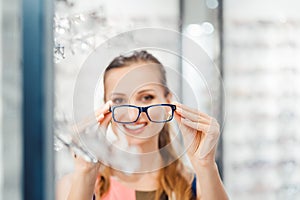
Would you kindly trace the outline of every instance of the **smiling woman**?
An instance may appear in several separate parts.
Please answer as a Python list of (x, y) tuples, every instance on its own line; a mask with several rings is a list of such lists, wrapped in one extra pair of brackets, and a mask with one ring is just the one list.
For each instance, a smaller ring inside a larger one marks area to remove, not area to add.
[[(183, 200), (200, 199), (219, 200), (228, 199), (221, 182), (215, 161), (216, 146), (220, 131), (217, 121), (206, 114), (188, 107), (177, 102), (172, 102), (172, 95), (166, 84), (166, 73), (162, 64), (152, 55), (145, 51), (138, 51), (129, 56), (120, 56), (114, 59), (106, 69), (104, 75), (104, 99), (106, 103), (98, 114), (99, 126), (106, 130), (110, 124), (114, 134), (119, 141), (125, 139), (128, 146), (137, 146), (140, 155), (157, 152), (156, 157), (151, 159), (145, 159), (141, 155), (140, 159), (141, 164), (140, 168), (151, 165), (155, 162), (161, 163), (160, 168), (129, 175), (121, 171), (108, 166), (104, 166), (100, 163), (94, 164), (88, 163), (79, 157), (75, 156), (75, 171), (70, 175), (64, 177), (58, 185), (57, 200), (68, 199), (106, 199), (117, 200), (122, 199), (145, 200), (178, 199)], [(171, 129), (169, 121), (174, 117), (180, 128), (184, 142), (184, 148), (187, 152), (194, 169), (185, 166), (173, 147), (164, 148), (171, 145)]]

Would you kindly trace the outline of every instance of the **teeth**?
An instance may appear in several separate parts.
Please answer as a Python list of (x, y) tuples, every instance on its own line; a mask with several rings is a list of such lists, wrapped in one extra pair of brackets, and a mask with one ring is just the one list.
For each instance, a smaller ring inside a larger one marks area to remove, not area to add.
[(145, 126), (145, 124), (133, 125), (126, 124), (125, 127), (132, 130), (136, 130)]

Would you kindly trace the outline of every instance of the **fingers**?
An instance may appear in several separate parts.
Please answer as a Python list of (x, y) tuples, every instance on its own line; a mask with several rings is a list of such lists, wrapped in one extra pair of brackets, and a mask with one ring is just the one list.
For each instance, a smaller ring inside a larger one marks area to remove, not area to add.
[(179, 109), (183, 109), (191, 113), (198, 114), (198, 112), (193, 109), (186, 106), (178, 102), (171, 102), (176, 105), (176, 110)]
[(194, 115), (195, 116), (200, 116), (204, 118), (208, 119), (212, 118), (210, 116), (202, 112), (198, 111), (194, 109), (184, 105), (177, 102), (171, 102), (176, 105), (176, 109), (175, 112), (182, 113), (189, 113)]
[(189, 119), (190, 121), (197, 122), (205, 124), (210, 124), (211, 120), (210, 116), (209, 118), (202, 117), (201, 115), (189, 112), (180, 108), (179, 108), (177, 109), (176, 109), (175, 113), (176, 113), (181, 116), (181, 117), (185, 119)]
[(197, 121), (199, 122), (195, 122), (190, 120), (186, 118), (182, 118), (181, 116), (176, 113), (175, 112), (175, 116), (174, 114), (176, 120), (181, 124), (185, 125), (193, 129), (200, 131), (207, 132), (210, 125), (205, 122), (208, 120), (203, 120), (205, 121), (204, 123), (199, 120)]
[[(198, 116), (194, 113), (201, 113), (193, 111), (194, 112), (190, 113), (186, 110), (192, 110), (192, 109), (185, 106), (185, 109), (180, 109), (181, 107), (180, 105), (178, 112), (176, 112), (175, 111), (174, 116), (177, 122), (193, 129), (199, 131), (201, 131), (206, 134), (215, 133), (219, 133), (219, 125), (216, 119), (213, 118), (209, 116), (204, 113), (202, 113), (202, 116)], [(205, 115), (208, 117), (201, 117)]]
[(112, 113), (108, 113), (106, 114), (99, 120), (98, 121), (101, 127), (107, 128), (110, 121), (111, 121), (112, 117)]
[(113, 101), (107, 101), (105, 105), (98, 110), (96, 111), (97, 115), (97, 120), (99, 123), (101, 127), (106, 128), (107, 128), (108, 125), (112, 118), (112, 114), (109, 110), (110, 106), (111, 108), (112, 102)]
[(107, 101), (103, 106), (96, 110), (95, 115), (96, 113), (97, 121), (98, 121), (102, 120), (105, 116), (106, 115), (111, 112), (109, 110), (109, 109), (112, 105), (112, 101)]
[[(97, 125), (97, 122), (101, 124), (101, 123), (106, 122), (102, 125), (108, 125), (109, 120), (110, 122), (111, 114), (109, 110), (109, 109), (113, 102), (109, 101), (102, 106), (98, 109), (92, 114), (88, 116), (81, 121), (80, 121), (73, 125), (73, 127), (77, 129), (80, 132), (85, 131), (87, 127)], [(107, 119), (108, 118), (110, 119)]]
[[(206, 159), (210, 157), (214, 156), (215, 150), (213, 150), (216, 146), (220, 134), (219, 127), (217, 120), (204, 113), (200, 112), (176, 102), (175, 101), (176, 108), (176, 112), (175, 110), (174, 116), (177, 122), (184, 128), (186, 128), (184, 134), (185, 136), (192, 135), (193, 137), (193, 145), (191, 145), (191, 152), (195, 155), (200, 159)], [(190, 134), (195, 132), (193, 131), (197, 131), (196, 134)]]
[(218, 141), (218, 136), (216, 135), (210, 134), (204, 141), (202, 144), (201, 148), (196, 153), (199, 159), (203, 159), (205, 157), (211, 152), (212, 152), (213, 147), (214, 148), (216, 148)]

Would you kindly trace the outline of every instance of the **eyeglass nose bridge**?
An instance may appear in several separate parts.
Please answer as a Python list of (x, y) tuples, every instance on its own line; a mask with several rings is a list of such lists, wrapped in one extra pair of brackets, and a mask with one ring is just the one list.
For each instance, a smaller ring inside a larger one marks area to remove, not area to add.
[(149, 106), (145, 107), (137, 107), (139, 108), (139, 112), (138, 119), (143, 112), (144, 112), (149, 120), (152, 121), (149, 115), (148, 114), (147, 109), (148, 111)]
[(144, 112), (147, 114), (148, 114), (147, 111), (149, 107), (137, 107), (139, 108), (141, 113)]

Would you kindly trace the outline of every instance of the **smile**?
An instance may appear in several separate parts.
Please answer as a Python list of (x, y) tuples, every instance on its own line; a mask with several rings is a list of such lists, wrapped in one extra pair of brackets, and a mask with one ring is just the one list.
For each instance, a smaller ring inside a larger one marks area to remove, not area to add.
[(132, 130), (136, 130), (141, 128), (147, 125), (145, 124), (147, 123), (143, 123), (143, 124), (134, 125), (130, 125), (128, 124), (124, 125), (125, 127), (126, 128)]

